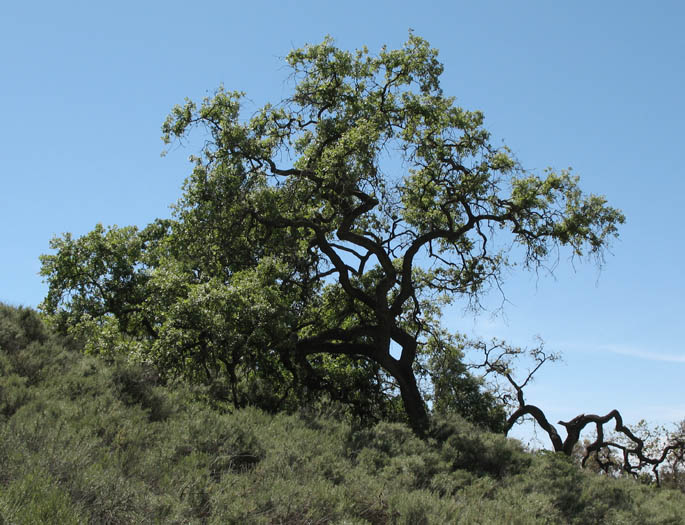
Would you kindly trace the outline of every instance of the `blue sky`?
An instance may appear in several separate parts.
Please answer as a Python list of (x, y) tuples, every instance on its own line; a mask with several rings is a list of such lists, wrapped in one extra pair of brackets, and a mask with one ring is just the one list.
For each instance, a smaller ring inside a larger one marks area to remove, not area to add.
[[(69, 2), (6, 2), (0, 12), (0, 43), (2, 122), (0, 129), (0, 237), (4, 251), (0, 263), (0, 302), (37, 306), (45, 293), (37, 259), (55, 233), (84, 234), (96, 224), (141, 225), (168, 214), (190, 167), (186, 160), (193, 150), (176, 149), (161, 159), (160, 125), (174, 104), (211, 93), (220, 84), (246, 92), (256, 106), (288, 95), (287, 73), (282, 58), (290, 50), (331, 34), (342, 48), (399, 46), (405, 41), (409, 27), (439, 50), (445, 69), (442, 89), (466, 109), (481, 109), (496, 141), (505, 141), (528, 170), (573, 167), (587, 192), (605, 194), (628, 218), (601, 271), (591, 264), (572, 264), (562, 252), (554, 275), (512, 274), (504, 289), (507, 299), (500, 314), (474, 316), (457, 308), (447, 312), (446, 325), (484, 337), (497, 336), (525, 346), (541, 335), (549, 348), (563, 352), (565, 362), (542, 369), (527, 398), (545, 409), (553, 421), (619, 408), (630, 422), (643, 418), (660, 424), (685, 419), (682, 301), (685, 285), (682, 215), (685, 102), (685, 3), (663, 1), (650, 6), (643, 2), (446, 2), (365, 1), (329, 2), (255, 0), (251, 2)], [(485, 301), (493, 310), (502, 305), (502, 298), (494, 293)]]

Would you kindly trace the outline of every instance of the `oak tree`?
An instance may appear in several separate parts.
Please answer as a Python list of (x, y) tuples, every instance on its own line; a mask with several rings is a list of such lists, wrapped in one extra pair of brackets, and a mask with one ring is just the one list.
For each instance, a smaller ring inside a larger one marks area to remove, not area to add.
[(80, 239), (65, 236), (53, 240), (54, 254), (43, 256), (43, 273), (50, 287), (43, 309), (66, 328), (87, 335), (93, 347), (125, 350), (167, 370), (225, 378), (226, 396), (240, 406), (258, 395), (278, 406), (296, 391), (322, 392), (365, 410), (392, 410), (399, 398), (411, 426), (421, 434), (428, 425), (428, 410), (416, 374), (428, 355), (436, 357), (459, 349), (440, 326), (440, 306), (457, 301), (473, 304), (515, 264), (530, 270), (543, 264), (550, 252), (566, 246), (575, 256), (600, 256), (624, 217), (600, 196), (583, 194), (570, 170), (548, 170), (539, 175), (525, 170), (506, 147), (493, 146), (481, 112), (463, 109), (441, 90), (438, 52), (412, 33), (402, 48), (370, 54), (366, 48), (353, 52), (338, 49), (330, 38), (287, 54), (293, 88), (291, 96), (247, 115), (242, 93), (221, 89), (199, 103), (188, 101), (174, 108), (162, 128), (166, 143), (184, 139), (196, 127), (203, 133), (204, 147), (192, 158), (193, 168), (171, 220), (158, 220), (145, 228), (98, 228)]

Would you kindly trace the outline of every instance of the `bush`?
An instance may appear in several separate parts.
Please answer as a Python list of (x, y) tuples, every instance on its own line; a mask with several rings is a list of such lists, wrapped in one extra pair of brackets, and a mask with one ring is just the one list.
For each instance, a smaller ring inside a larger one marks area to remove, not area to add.
[(530, 459), (519, 442), (507, 438), (500, 434), (495, 434), (484, 431), (473, 425), (456, 415), (435, 417), (432, 424), (431, 435), (442, 445), (442, 457), (451, 463), (452, 469), (466, 470), (480, 476), (488, 475), (500, 478), (506, 475), (512, 475), (528, 467)]
[(47, 339), (47, 332), (42, 321), (38, 315), (34, 310), (22, 307), (14, 308), (0, 303), (0, 350), (6, 353), (11, 354), (33, 342), (44, 343)]
[(83, 518), (79, 508), (74, 505), (68, 493), (61, 489), (55, 482), (50, 475), (43, 471), (32, 471), (10, 483), (0, 490), (0, 523), (22, 524), (31, 525), (42, 523), (77, 524), (83, 523)]
[(173, 412), (173, 408), (166, 403), (166, 399), (159, 389), (160, 378), (153, 368), (141, 364), (127, 363), (117, 360), (112, 371), (112, 380), (117, 392), (118, 398), (128, 406), (139, 404), (148, 412), (150, 421), (163, 421)]
[(0, 417), (0, 421), (11, 416), (24, 404), (31, 398), (30, 390), (26, 387), (27, 379), (13, 373), (0, 376)]

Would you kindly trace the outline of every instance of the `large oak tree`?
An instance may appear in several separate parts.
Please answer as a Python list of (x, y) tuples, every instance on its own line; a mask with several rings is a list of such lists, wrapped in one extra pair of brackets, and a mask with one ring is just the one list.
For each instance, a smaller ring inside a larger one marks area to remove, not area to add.
[(164, 371), (226, 377), (227, 396), (237, 405), (248, 403), (258, 394), (278, 405), (296, 390), (319, 391), (370, 411), (390, 406), (385, 402), (398, 393), (412, 427), (421, 434), (429, 423), (425, 397), (417, 382), (417, 370), (426, 357), (458, 352), (456, 343), (439, 327), (440, 305), (457, 301), (473, 304), (486, 289), (499, 283), (511, 264), (534, 269), (559, 247), (567, 246), (574, 255), (600, 255), (624, 218), (600, 196), (583, 194), (569, 171), (534, 174), (523, 169), (506, 148), (492, 146), (480, 112), (462, 109), (439, 87), (443, 67), (429, 43), (411, 33), (402, 49), (348, 52), (337, 48), (331, 39), (290, 52), (286, 59), (294, 86), (291, 97), (246, 116), (242, 94), (220, 89), (212, 97), (175, 107), (162, 128), (167, 144), (199, 128), (205, 140), (171, 220), (159, 220), (145, 228), (98, 228), (77, 240), (68, 235), (53, 240), (54, 254), (43, 256), (43, 273), (51, 287), (42, 308), (66, 328), (86, 334), (94, 348), (122, 349), (157, 364)]

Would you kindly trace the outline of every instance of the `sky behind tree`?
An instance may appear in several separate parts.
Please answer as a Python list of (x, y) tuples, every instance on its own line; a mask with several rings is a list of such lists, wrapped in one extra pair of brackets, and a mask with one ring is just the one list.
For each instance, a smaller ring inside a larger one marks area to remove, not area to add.
[(269, 2), (257, 0), (252, 2), (128, 2), (25, 2), (5, 5), (0, 16), (1, 98), (5, 110), (1, 135), (0, 234), (4, 248), (0, 264), (0, 302), (37, 307), (47, 290), (38, 275), (40, 254), (47, 252), (50, 238), (68, 231), (81, 236), (99, 223), (143, 226), (155, 218), (170, 216), (169, 206), (180, 197), (183, 179), (191, 172), (187, 156), (197, 152), (197, 145), (176, 146), (163, 158), (160, 126), (173, 105), (212, 94), (221, 83), (229, 90), (244, 90), (253, 108), (283, 99), (293, 88), (282, 58), (292, 49), (332, 36), (342, 49), (400, 47), (411, 29), (438, 49), (445, 67), (442, 89), (466, 109), (481, 109), (495, 142), (508, 144), (525, 168), (539, 173), (546, 167), (573, 167), (585, 191), (607, 195), (609, 204), (623, 210), (627, 219), (602, 268), (570, 258), (565, 251), (549, 264), (554, 273), (523, 274), (514, 269), (504, 287), (484, 299), (489, 311), (475, 315), (458, 307), (446, 311), (445, 325), (484, 338), (498, 337), (520, 345), (533, 345), (538, 334), (549, 349), (563, 352), (564, 362), (542, 369), (526, 398), (546, 410), (551, 420), (569, 419), (580, 413), (605, 413), (617, 407), (631, 423), (643, 418), (660, 424), (685, 419), (682, 301), (685, 294), (682, 200), (685, 188), (682, 158), (685, 115), (685, 3), (664, 1), (650, 6), (642, 2), (433, 2), (426, 6), (415, 2)]

